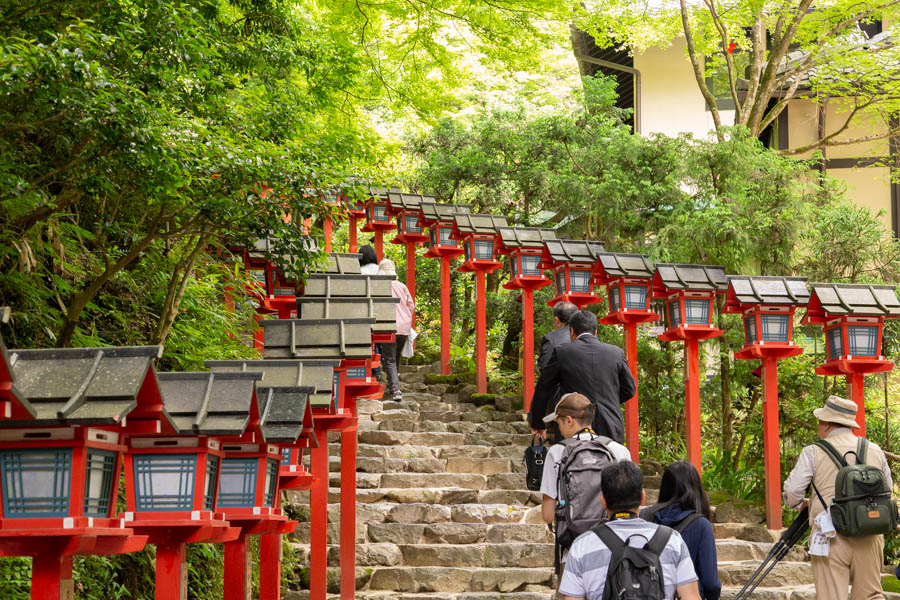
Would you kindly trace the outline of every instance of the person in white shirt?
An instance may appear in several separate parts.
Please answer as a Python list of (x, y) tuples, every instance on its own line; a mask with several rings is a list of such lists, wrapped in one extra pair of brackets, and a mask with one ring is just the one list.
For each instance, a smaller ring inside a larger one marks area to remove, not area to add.
[[(556, 421), (563, 438), (591, 439), (597, 435), (591, 430), (595, 407), (586, 396), (576, 393), (569, 393), (562, 396), (556, 406), (554, 412), (543, 418), (546, 423)], [(558, 479), (559, 467), (566, 448), (561, 444), (555, 444), (549, 449), (545, 460), (540, 490), (543, 495), (541, 515), (544, 521), (550, 525), (554, 522), (558, 496)], [(631, 460), (630, 451), (623, 445), (612, 440), (607, 447), (618, 461)]]

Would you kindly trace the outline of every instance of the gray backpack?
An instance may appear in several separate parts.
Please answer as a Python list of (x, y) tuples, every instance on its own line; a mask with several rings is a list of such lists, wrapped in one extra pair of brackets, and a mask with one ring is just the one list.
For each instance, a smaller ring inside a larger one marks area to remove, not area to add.
[(607, 518), (601, 504), (601, 471), (608, 465), (615, 462), (616, 458), (608, 447), (612, 440), (603, 436), (596, 436), (589, 440), (581, 440), (576, 437), (566, 439), (561, 442), (565, 449), (559, 468), (558, 477), (558, 503), (556, 511), (556, 541), (558, 546), (568, 548), (578, 536), (588, 531)]

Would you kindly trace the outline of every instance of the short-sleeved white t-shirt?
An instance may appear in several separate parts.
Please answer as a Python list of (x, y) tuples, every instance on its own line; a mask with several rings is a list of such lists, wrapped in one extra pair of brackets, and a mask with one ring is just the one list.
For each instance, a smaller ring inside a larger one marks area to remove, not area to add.
[[(554, 444), (548, 451), (544, 464), (541, 485), (541, 493), (553, 499), (558, 499), (558, 478), (559, 466), (564, 454), (565, 447), (561, 444)], [(617, 461), (631, 460), (631, 454), (625, 446), (612, 440), (607, 446)], [(576, 436), (577, 439), (588, 440), (592, 438), (591, 434), (587, 432), (582, 432)]]
[[(590, 600), (601, 600), (602, 598), (612, 553), (596, 534), (589, 531), (577, 538), (571, 547), (566, 562), (566, 567), (559, 586), (559, 594)], [(660, 555), (660, 563), (663, 573), (666, 598), (674, 598), (676, 588), (698, 580), (687, 546), (678, 532), (673, 531), (667, 544)], [(622, 540), (628, 540), (631, 547), (644, 547), (659, 526), (639, 518), (610, 521), (608, 527)]]

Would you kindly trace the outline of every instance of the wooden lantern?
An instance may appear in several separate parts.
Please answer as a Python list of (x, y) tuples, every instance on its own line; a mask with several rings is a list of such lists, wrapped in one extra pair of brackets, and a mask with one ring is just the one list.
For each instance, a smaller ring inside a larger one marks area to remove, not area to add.
[(158, 346), (144, 347), (35, 350), (10, 350), (9, 362), (18, 397), (27, 419), (5, 421), (0, 439), (0, 491), (2, 495), (2, 517), (0, 521), (0, 556), (32, 555), (32, 599), (72, 597), (72, 556), (76, 554), (118, 554), (141, 550), (149, 539), (114, 515), (125, 441), (128, 434), (175, 431), (164, 412), (153, 365), (163, 350)]
[(445, 375), (450, 374), (450, 298), (451, 288), (450, 269), (453, 258), (463, 254), (463, 250), (452, 236), (455, 215), (470, 212), (471, 207), (467, 205), (422, 203), (420, 211), (421, 222), (429, 229), (429, 248), (423, 256), (441, 260), (441, 365), (441, 373)]
[(777, 530), (782, 528), (781, 507), (781, 473), (778, 404), (778, 360), (801, 354), (804, 350), (793, 342), (793, 322), (796, 309), (807, 305), (810, 295), (806, 285), (806, 279), (797, 277), (766, 277), (728, 276), (729, 283), (724, 312), (741, 315), (745, 337), (745, 345), (734, 357), (738, 359), (760, 359), (762, 364), (761, 373), (763, 381), (763, 415), (766, 489), (765, 487), (767, 524), (770, 529)]
[(593, 273), (597, 256), (604, 249), (599, 242), (577, 240), (547, 239), (544, 245), (540, 267), (551, 271), (557, 294), (547, 303), (550, 307), (561, 301), (569, 301), (580, 308), (601, 301), (593, 289)]
[(884, 320), (900, 317), (900, 303), (897, 299), (894, 286), (881, 285), (813, 283), (808, 309), (802, 324), (821, 324), (824, 328), (826, 344), (826, 362), (815, 370), (820, 375), (846, 375), (848, 396), (858, 404), (857, 421), (861, 427), (855, 433), (865, 436), (865, 411), (864, 378), (866, 374), (890, 371), (895, 364), (883, 356), (881, 351)]

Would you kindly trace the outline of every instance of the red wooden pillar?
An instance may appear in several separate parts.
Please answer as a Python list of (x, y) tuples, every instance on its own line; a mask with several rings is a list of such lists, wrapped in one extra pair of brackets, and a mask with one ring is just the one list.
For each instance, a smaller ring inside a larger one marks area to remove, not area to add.
[(450, 348), (451, 344), (450, 333), (450, 277), (451, 257), (442, 254), (441, 259), (441, 374), (446, 375), (450, 375)]
[(349, 247), (348, 249), (350, 253), (357, 253), (358, 250), (357, 239), (358, 228), (357, 223), (358, 218), (354, 216), (349, 216)]
[(860, 428), (853, 431), (858, 436), (865, 437), (866, 433), (865, 394), (865, 375), (861, 373), (846, 374), (847, 393), (850, 399), (856, 403), (858, 407), (856, 420)]
[(156, 567), (155, 600), (187, 600), (187, 582), (186, 545), (182, 543), (176, 543), (169, 545), (157, 545), (156, 552)]
[(355, 424), (350, 428), (341, 432), (341, 468), (340, 517), (340, 600), (353, 600), (355, 596), (355, 572), (356, 556), (355, 552), (356, 536), (356, 469), (357, 447), (357, 427)]
[(281, 600), (281, 581), (282, 539), (281, 534), (261, 534), (259, 538), (260, 571), (259, 576), (259, 600)]
[(522, 291), (523, 331), (522, 337), (523, 341), (523, 364), (522, 369), (523, 373), (524, 407), (524, 413), (529, 412), (534, 392), (534, 336), (533, 289), (529, 287), (525, 287)]
[(638, 357), (637, 352), (637, 323), (624, 323), (624, 342), (628, 365), (634, 380), (635, 388), (635, 395), (625, 403), (625, 426), (626, 444), (630, 452), (633, 463), (638, 463), (640, 446), (639, 431)]
[[(406, 243), (407, 263), (407, 279), (406, 283), (415, 304), (416, 298), (416, 243)], [(416, 321), (415, 311), (413, 312), (412, 319), (412, 327), (415, 327)]]
[(264, 330), (260, 323), (263, 319), (262, 315), (258, 314), (254, 314), (254, 320), (256, 326), (253, 333), (253, 342), (254, 348), (261, 354), (264, 348)]
[(766, 484), (765, 488), (767, 528), (771, 530), (778, 530), (782, 528), (780, 483), (781, 479), (779, 426), (778, 409), (778, 386), (777, 359), (768, 357), (762, 359), (763, 397), (764, 446)]
[(237, 539), (224, 543), (224, 600), (250, 600), (251, 587), (250, 582), (250, 565), (249, 536), (242, 532)]
[(72, 556), (54, 553), (42, 553), (32, 557), (31, 600), (74, 600), (74, 585), (72, 569), (73, 560)]
[(310, 600), (325, 600), (327, 587), (327, 513), (329, 476), (327, 431), (317, 431), (318, 448), (312, 448), (310, 454), (311, 470), (313, 475), (317, 480), (310, 492)]
[(332, 244), (333, 224), (331, 218), (326, 218), (324, 224), (325, 251), (331, 254), (332, 250)]
[(476, 334), (476, 383), (478, 393), (487, 393), (486, 356), (486, 273), (479, 269), (476, 273), (476, 320), (475, 324)]
[(375, 248), (377, 259), (379, 263), (384, 259), (383, 252), (383, 233), (380, 229), (375, 232)]
[(700, 378), (699, 355), (699, 341), (693, 337), (689, 337), (685, 342), (685, 365), (686, 373), (685, 390), (686, 394), (685, 401), (687, 460), (693, 464), (702, 476), (700, 412)]

